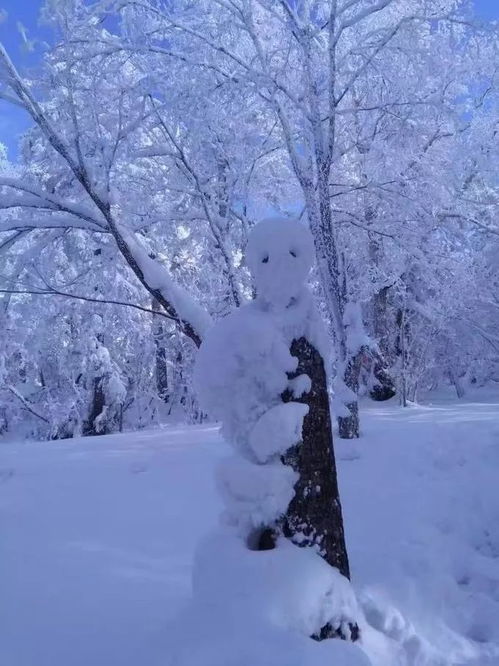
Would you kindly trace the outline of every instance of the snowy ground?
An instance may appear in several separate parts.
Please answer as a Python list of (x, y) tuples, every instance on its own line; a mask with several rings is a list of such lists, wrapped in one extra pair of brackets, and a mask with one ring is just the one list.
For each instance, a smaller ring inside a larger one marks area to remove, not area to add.
[[(215, 525), (220, 507), (213, 480), (213, 464), (227, 452), (213, 426), (176, 428), (98, 438), (39, 443), (0, 443), (0, 666), (160, 666), (168, 652), (168, 625), (190, 596), (190, 565), (197, 540)], [(357, 443), (335, 441), (354, 584), (370, 624), (382, 633), (372, 632), (365, 645), (375, 666), (407, 665), (430, 666), (453, 664), (490, 666), (499, 664), (499, 395), (479, 402), (446, 400), (404, 410), (394, 405), (372, 405), (363, 412), (364, 434)]]

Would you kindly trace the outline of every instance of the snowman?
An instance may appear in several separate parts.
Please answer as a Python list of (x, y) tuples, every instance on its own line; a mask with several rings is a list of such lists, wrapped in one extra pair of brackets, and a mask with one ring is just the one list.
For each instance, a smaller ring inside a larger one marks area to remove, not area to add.
[[(283, 541), (314, 552), (348, 582), (349, 573), (333, 448), (330, 410), (324, 359), (327, 353), (327, 337), (307, 282), (314, 258), (314, 246), (309, 230), (297, 220), (271, 218), (256, 225), (251, 232), (246, 249), (246, 261), (254, 280), (256, 295), (253, 301), (218, 321), (208, 333), (198, 353), (194, 378), (201, 404), (211, 417), (221, 422), (223, 436), (235, 454), (220, 464), (217, 473), (218, 486), (224, 503), (223, 523), (242, 541), (248, 550), (259, 551), (275, 550)], [(311, 633), (317, 639), (339, 635), (355, 639), (358, 634), (357, 624), (348, 621), (334, 624), (323, 617)]]

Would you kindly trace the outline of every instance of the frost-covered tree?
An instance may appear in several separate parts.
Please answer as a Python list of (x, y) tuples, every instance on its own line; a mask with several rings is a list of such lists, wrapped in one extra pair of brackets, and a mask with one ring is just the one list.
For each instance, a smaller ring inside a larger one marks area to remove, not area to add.
[[(5, 353), (3, 394), (9, 402), (10, 423), (28, 419), (30, 432), (43, 437), (70, 430), (44, 422), (51, 390), (61, 391), (83, 357), (88, 371), (76, 383), (80, 417), (70, 421), (77, 433), (92, 411), (90, 348), (80, 343), (81, 319), (95, 314), (104, 318), (105, 347), (127, 391), (123, 404), (125, 424), (138, 427), (178, 411), (193, 419), (198, 412), (191, 384), (192, 361), (209, 325), (252, 297), (251, 286), (243, 255), (253, 223), (270, 214), (300, 215), (313, 232), (317, 267), (312, 279), (315, 296), (328, 324), (340, 435), (358, 434), (357, 394), (389, 397), (395, 389), (402, 400), (414, 400), (420, 392), (444, 384), (459, 386), (493, 380), (497, 373), (496, 241), (497, 237), (497, 30), (472, 23), (468, 2), (442, 0), (437, 3), (363, 0), (191, 2), (95, 2), (52, 0), (44, 6), (43, 19), (53, 27), (54, 41), (37, 69), (23, 76), (3, 51), (0, 60), (0, 96), (34, 121), (22, 141), (20, 164), (14, 169), (0, 159), (0, 275), (8, 349), (16, 347), (38, 378), (29, 392), (15, 354)], [(45, 387), (39, 387), (39, 344), (29, 331), (49, 329), (64, 342), (61, 354), (72, 361), (45, 372)], [(112, 321), (124, 338), (107, 333)], [(19, 330), (28, 315), (28, 332)]]
[[(361, 306), (359, 271), (366, 263), (354, 261), (359, 241), (351, 239), (353, 225), (364, 231), (362, 254), (367, 246), (373, 277), (384, 252), (379, 240), (390, 235), (382, 229), (386, 209), (399, 211), (411, 197), (412, 180), (421, 197), (431, 179), (433, 147), (448, 138), (461, 134), (455, 117), (467, 111), (459, 99), (469, 101), (469, 88), (476, 81), (470, 64), (482, 37), (466, 21), (467, 4), (448, 0), (429, 5), (425, 0), (415, 2), (330, 0), (297, 2), (240, 0), (235, 2), (201, 2), (195, 6), (148, 7), (168, 38), (180, 34), (195, 47), (196, 66), (214, 71), (221, 87), (242, 86), (252, 99), (257, 90), (263, 112), (273, 116), (297, 187), (296, 196), (313, 232), (324, 303), (337, 349), (337, 394), (347, 409), (340, 417), (340, 434), (346, 437), (356, 437), (359, 431), (356, 395), (365, 351), (375, 360), (374, 368), (381, 363), (386, 314), (384, 284), (371, 294), (374, 332), (381, 339), (371, 341), (364, 335), (362, 317), (353, 314)], [(428, 158), (429, 169), (417, 174), (423, 158)], [(435, 185), (436, 198), (441, 199), (442, 183), (440, 178)], [(415, 213), (408, 210), (398, 225)], [(176, 54), (169, 50), (165, 55), (173, 59)], [(381, 146), (392, 145), (394, 152)]]

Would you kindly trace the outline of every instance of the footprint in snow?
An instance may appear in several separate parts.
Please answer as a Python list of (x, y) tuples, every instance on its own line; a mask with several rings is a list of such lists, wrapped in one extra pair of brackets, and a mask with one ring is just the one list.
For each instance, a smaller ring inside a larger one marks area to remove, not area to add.
[(15, 472), (14, 468), (2, 468), (4, 469), (0, 469), (0, 483), (5, 483), (12, 479), (14, 476)]
[(146, 472), (148, 468), (146, 464), (138, 462), (130, 464), (130, 472), (133, 474), (138, 474)]

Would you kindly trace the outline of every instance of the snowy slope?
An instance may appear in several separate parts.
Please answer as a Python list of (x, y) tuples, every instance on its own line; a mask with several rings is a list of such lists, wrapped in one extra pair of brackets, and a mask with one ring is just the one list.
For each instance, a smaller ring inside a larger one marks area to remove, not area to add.
[[(169, 620), (178, 614), (190, 595), (190, 571), (195, 545), (216, 523), (220, 507), (213, 480), (214, 463), (227, 453), (214, 426), (177, 428), (87, 439), (39, 443), (0, 443), (0, 666), (160, 666), (168, 653)], [(354, 584), (373, 630), (365, 635), (365, 648), (376, 666), (465, 664), (469, 666), (499, 665), (499, 395), (495, 401), (457, 403), (450, 401), (403, 410), (393, 405), (370, 406), (365, 412), (363, 438), (357, 443), (335, 441)]]

